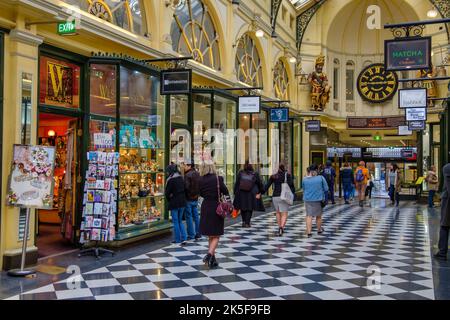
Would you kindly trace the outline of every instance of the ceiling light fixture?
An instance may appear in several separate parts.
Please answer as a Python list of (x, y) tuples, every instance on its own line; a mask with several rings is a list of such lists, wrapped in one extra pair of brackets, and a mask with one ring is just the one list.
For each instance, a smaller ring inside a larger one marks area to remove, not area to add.
[(256, 37), (260, 38), (264, 36), (264, 31), (260, 29), (258, 29), (255, 33)]
[(438, 16), (438, 12), (434, 7), (427, 12), (427, 17), (432, 18), (436, 18)]

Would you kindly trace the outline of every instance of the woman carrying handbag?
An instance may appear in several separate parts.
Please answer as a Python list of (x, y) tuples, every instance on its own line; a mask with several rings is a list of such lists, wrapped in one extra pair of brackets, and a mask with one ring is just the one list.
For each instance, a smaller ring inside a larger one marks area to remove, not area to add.
[(229, 192), (224, 182), (223, 177), (217, 175), (215, 166), (212, 164), (203, 162), (200, 166), (200, 178), (199, 182), (200, 190), (200, 195), (203, 199), (201, 207), (200, 228), (201, 235), (208, 236), (209, 247), (208, 252), (202, 261), (210, 268), (214, 268), (218, 266), (218, 263), (215, 256), (215, 252), (219, 242), (220, 238), (224, 233), (224, 217), (230, 214), (232, 209), (231, 202), (226, 201), (222, 203), (221, 199), (222, 195), (228, 196)]

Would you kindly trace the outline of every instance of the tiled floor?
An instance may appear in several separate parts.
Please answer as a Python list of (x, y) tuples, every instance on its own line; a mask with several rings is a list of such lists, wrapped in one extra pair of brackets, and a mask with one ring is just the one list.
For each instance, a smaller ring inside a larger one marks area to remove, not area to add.
[(253, 221), (251, 229), (242, 229), (238, 223), (227, 228), (219, 246), (217, 257), (220, 264), (219, 269), (207, 270), (201, 261), (207, 249), (207, 240), (193, 242), (184, 247), (173, 245), (136, 256), (84, 273), (76, 279), (64, 280), (8, 298), (11, 299), (213, 299), (235, 300), (250, 299), (431, 299), (435, 299), (428, 229), (428, 211), (423, 207), (404, 202), (399, 210), (385, 205), (385, 200), (374, 200), (371, 207), (362, 209), (357, 206), (337, 205), (326, 209), (324, 235), (314, 234), (312, 239), (305, 238), (304, 213), (303, 205), (291, 210), (285, 236), (277, 237), (275, 233), (275, 216), (271, 213), (258, 216)]

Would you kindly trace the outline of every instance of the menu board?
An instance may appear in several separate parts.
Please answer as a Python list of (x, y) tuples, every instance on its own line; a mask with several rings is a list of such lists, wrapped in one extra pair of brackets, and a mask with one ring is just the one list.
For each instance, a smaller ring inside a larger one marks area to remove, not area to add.
[(395, 117), (347, 117), (347, 128), (350, 129), (393, 129), (406, 124), (404, 116), (399, 116)]
[(9, 181), (7, 200), (8, 205), (14, 206), (35, 208), (42, 209), (53, 209), (53, 195), (55, 151), (55, 147), (47, 146), (17, 145), (13, 146), (13, 161)]

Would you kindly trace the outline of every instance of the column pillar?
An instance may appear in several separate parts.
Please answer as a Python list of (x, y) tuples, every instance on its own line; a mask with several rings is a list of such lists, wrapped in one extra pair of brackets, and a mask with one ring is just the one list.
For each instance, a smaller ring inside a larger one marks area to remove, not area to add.
[[(22, 243), (19, 239), (19, 220), (20, 214), (18, 208), (7, 206), (5, 197), (8, 187), (8, 179), (13, 156), (13, 144), (21, 144), (21, 134), (22, 84), (31, 85), (31, 125), (30, 129), (31, 139), (30, 144), (36, 144), (37, 121), (38, 87), (39, 76), (38, 71), (38, 46), (43, 43), (43, 38), (35, 34), (33, 30), (26, 30), (23, 17), (19, 14), (16, 18), (16, 28), (10, 31), (9, 35), (5, 36), (5, 79), (4, 88), (3, 147), (2, 182), (3, 195), (1, 205), (2, 214), (0, 224), (2, 228), (0, 243), (1, 249), (0, 269), (7, 270), (20, 267), (21, 249)], [(30, 220), (30, 230), (27, 248), (27, 265), (36, 264), (38, 255), (35, 244), (36, 222), (35, 213), (33, 209)], [(27, 80), (23, 83), (22, 78), (27, 73)]]

